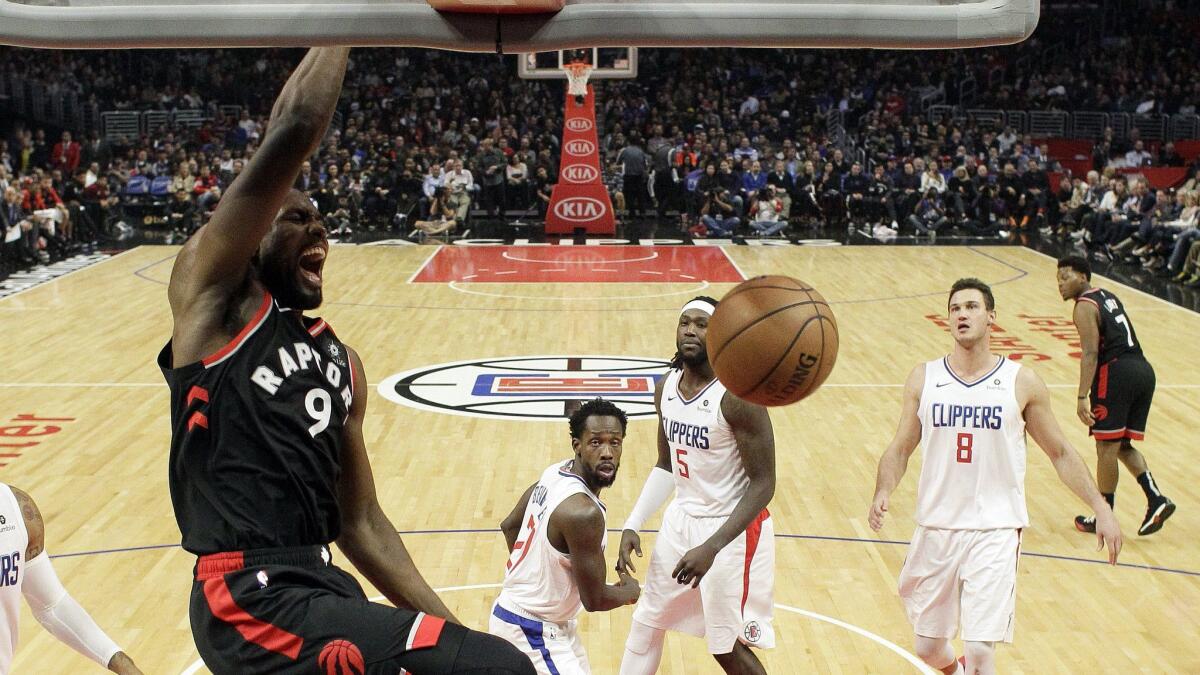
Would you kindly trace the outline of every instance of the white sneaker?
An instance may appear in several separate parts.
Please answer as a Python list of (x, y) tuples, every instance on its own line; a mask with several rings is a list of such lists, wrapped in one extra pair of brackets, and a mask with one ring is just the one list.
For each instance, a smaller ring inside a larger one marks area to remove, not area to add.
[(1005, 238), (1009, 235), (1008, 231), (1003, 230), (999, 230), (996, 234), (997, 238)]

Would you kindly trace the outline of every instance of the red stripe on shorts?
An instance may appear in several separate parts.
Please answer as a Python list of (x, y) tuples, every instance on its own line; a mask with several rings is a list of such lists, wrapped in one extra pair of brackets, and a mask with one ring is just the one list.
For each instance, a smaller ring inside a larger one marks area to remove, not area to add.
[(445, 623), (444, 618), (422, 614), (418, 618), (418, 624), (414, 627), (411, 639), (410, 649), (419, 649), (436, 646)]
[(1109, 365), (1106, 363), (1100, 367), (1097, 389), (1097, 397), (1100, 399), (1105, 399), (1107, 394), (1108, 381)]
[(237, 605), (223, 577), (204, 580), (203, 590), (211, 612), (219, 619), (231, 625), (248, 641), (270, 651), (280, 654), (294, 660), (298, 658), (303, 643), (303, 639), (281, 628), (255, 618)]
[(747, 601), (750, 581), (750, 572), (751, 564), (761, 538), (762, 522), (770, 516), (769, 512), (765, 507), (746, 529), (746, 551), (744, 563), (743, 590), (740, 610), (744, 613), (744, 608)]
[(1114, 431), (1093, 431), (1092, 434), (1095, 439), (1104, 441), (1113, 440), (1118, 440), (1126, 437), (1128, 433), (1125, 427)]

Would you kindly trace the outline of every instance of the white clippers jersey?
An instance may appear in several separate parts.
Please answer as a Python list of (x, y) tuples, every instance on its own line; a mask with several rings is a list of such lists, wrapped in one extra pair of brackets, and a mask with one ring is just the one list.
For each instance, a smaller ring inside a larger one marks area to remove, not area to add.
[(18, 624), (22, 599), (22, 571), (25, 563), (24, 559), (28, 544), (28, 535), (20, 508), (12, 491), (7, 485), (0, 483), (0, 673), (8, 673), (18, 641)]
[[(507, 570), (499, 600), (502, 605), (545, 621), (562, 624), (575, 617), (583, 607), (572, 575), (570, 557), (556, 549), (548, 540), (547, 531), (550, 517), (564, 500), (576, 494), (586, 494), (604, 511), (605, 507), (578, 475), (569, 472), (570, 461), (553, 465), (543, 472), (529, 499), (523, 518), (522, 527), (507, 564)], [(605, 548), (606, 538), (602, 534), (600, 542), (601, 548)]]
[(678, 389), (683, 370), (670, 370), (667, 375), (660, 402), (661, 424), (669, 444), (676, 488), (675, 504), (690, 517), (728, 517), (747, 489), (749, 480), (745, 472), (732, 429), (722, 414), (720, 407), (727, 388), (716, 379), (690, 399), (685, 399)]
[(921, 421), (924, 458), (918, 490), (917, 522), (927, 528), (959, 530), (979, 530), (1027, 527), (1029, 522), (1024, 487), (1026, 464), (1025, 422), (1016, 397), (1017, 376), (1021, 367), (1014, 361), (997, 356), (997, 364), (988, 374), (971, 383), (964, 382), (951, 371), (946, 358), (928, 362), (918, 412)]

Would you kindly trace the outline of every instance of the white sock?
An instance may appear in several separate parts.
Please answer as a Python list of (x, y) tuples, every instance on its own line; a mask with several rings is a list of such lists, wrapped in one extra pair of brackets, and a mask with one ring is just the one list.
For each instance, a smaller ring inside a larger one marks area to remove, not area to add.
[(654, 628), (637, 621), (633, 621), (626, 643), (620, 669), (621, 675), (653, 675), (657, 671), (663, 654), (665, 635), (665, 630)]

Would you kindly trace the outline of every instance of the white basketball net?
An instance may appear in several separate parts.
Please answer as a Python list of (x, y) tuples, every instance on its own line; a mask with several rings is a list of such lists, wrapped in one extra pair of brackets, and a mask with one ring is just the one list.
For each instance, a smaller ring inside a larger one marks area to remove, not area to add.
[(592, 66), (586, 63), (573, 63), (563, 66), (567, 76), (568, 82), (568, 94), (574, 96), (586, 96), (588, 79), (593, 69)]

